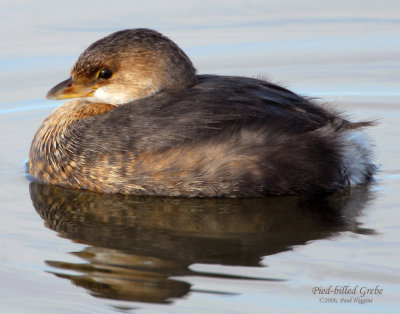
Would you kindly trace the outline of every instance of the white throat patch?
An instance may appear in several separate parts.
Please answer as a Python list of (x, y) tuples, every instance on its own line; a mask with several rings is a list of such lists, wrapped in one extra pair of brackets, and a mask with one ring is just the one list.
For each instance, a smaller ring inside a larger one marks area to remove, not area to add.
[(133, 100), (128, 94), (123, 93), (109, 92), (107, 87), (105, 86), (104, 86), (97, 89), (94, 94), (93, 97), (88, 97), (87, 100), (91, 102), (98, 103), (104, 103), (114, 105), (119, 105), (127, 103)]

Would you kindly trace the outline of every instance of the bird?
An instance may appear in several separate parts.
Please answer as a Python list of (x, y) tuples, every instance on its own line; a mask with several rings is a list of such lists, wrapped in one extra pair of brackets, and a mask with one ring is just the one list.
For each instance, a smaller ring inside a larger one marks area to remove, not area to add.
[(198, 74), (189, 57), (169, 38), (154, 30), (143, 28), (120, 30), (92, 43), (79, 57), (72, 68), (70, 78), (54, 86), (47, 94), (48, 99), (69, 99), (45, 119), (33, 138), (27, 166), (28, 175), (35, 181), (67, 188), (92, 190), (102, 193), (115, 193), (150, 196), (193, 197), (203, 198), (210, 197), (259, 197), (306, 194), (311, 195), (332, 193), (339, 190), (366, 184), (372, 180), (376, 169), (371, 156), (371, 143), (364, 129), (373, 125), (374, 121), (352, 122), (341, 113), (310, 98), (304, 97), (270, 81), (250, 77)]

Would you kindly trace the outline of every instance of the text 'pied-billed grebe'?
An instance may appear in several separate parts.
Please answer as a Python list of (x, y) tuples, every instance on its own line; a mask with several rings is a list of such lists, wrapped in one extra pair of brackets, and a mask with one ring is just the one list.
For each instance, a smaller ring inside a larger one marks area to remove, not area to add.
[(361, 129), (372, 124), (368, 121), (354, 123), (278, 85), (252, 78), (209, 75), (196, 75), (196, 71), (186, 54), (171, 40), (155, 31), (147, 29), (131, 29), (117, 32), (95, 42), (82, 53), (71, 71), (71, 77), (52, 88), (47, 96), (52, 99), (78, 98), (62, 105), (47, 117), (34, 137), (29, 155), (28, 172), (36, 180), (51, 184), (110, 193), (200, 197), (245, 197), (307, 193), (325, 193), (368, 182), (375, 168), (370, 160), (369, 145)]

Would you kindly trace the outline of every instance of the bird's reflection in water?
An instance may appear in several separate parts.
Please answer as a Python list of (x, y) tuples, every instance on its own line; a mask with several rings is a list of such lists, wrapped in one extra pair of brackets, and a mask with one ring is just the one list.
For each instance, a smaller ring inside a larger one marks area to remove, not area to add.
[[(74, 241), (88, 245), (83, 251), (73, 253), (82, 258), (84, 263), (70, 263), (59, 261), (45, 261), (57, 270), (53, 273), (57, 276), (70, 279), (74, 284), (84, 287), (93, 295), (104, 298), (161, 303), (186, 295), (191, 289), (190, 284), (175, 278), (184, 275), (204, 276), (224, 278), (247, 278), (242, 276), (203, 273), (190, 270), (189, 266), (194, 263), (252, 266), (259, 266), (262, 257), (284, 251), (312, 240), (332, 237), (343, 231), (372, 234), (371, 230), (360, 228), (356, 218), (372, 196), (366, 187), (343, 191), (334, 195), (315, 197), (280, 197), (245, 199), (201, 199), (142, 197), (102, 194), (86, 191), (72, 190), (31, 182), (30, 191), (34, 206), (49, 228)], [(278, 278), (257, 278), (261, 280), (281, 280)], [(70, 270), (81, 274), (71, 275)]]

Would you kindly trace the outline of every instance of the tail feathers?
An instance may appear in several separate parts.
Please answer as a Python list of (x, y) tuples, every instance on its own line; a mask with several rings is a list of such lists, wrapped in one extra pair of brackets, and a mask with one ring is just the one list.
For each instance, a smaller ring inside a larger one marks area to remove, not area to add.
[(377, 123), (378, 122), (374, 120), (370, 120), (370, 121), (352, 122), (351, 121), (348, 125), (348, 129), (358, 129), (368, 127), (375, 126)]
[(369, 139), (366, 134), (358, 129), (371, 125), (372, 122), (362, 122), (358, 123), (352, 123), (353, 127), (343, 132), (343, 142), (344, 140), (342, 158), (343, 158), (342, 165), (342, 172), (345, 179), (345, 185), (350, 186), (355, 186), (370, 181), (373, 175), (376, 170), (376, 166), (373, 164), (371, 156), (371, 144)]
[(339, 118), (337, 118), (332, 121), (331, 121), (330, 125), (334, 130), (336, 132), (351, 130), (354, 130), (369, 127), (374, 126), (377, 124), (377, 120), (371, 120), (356, 122), (351, 122), (345, 119)]

